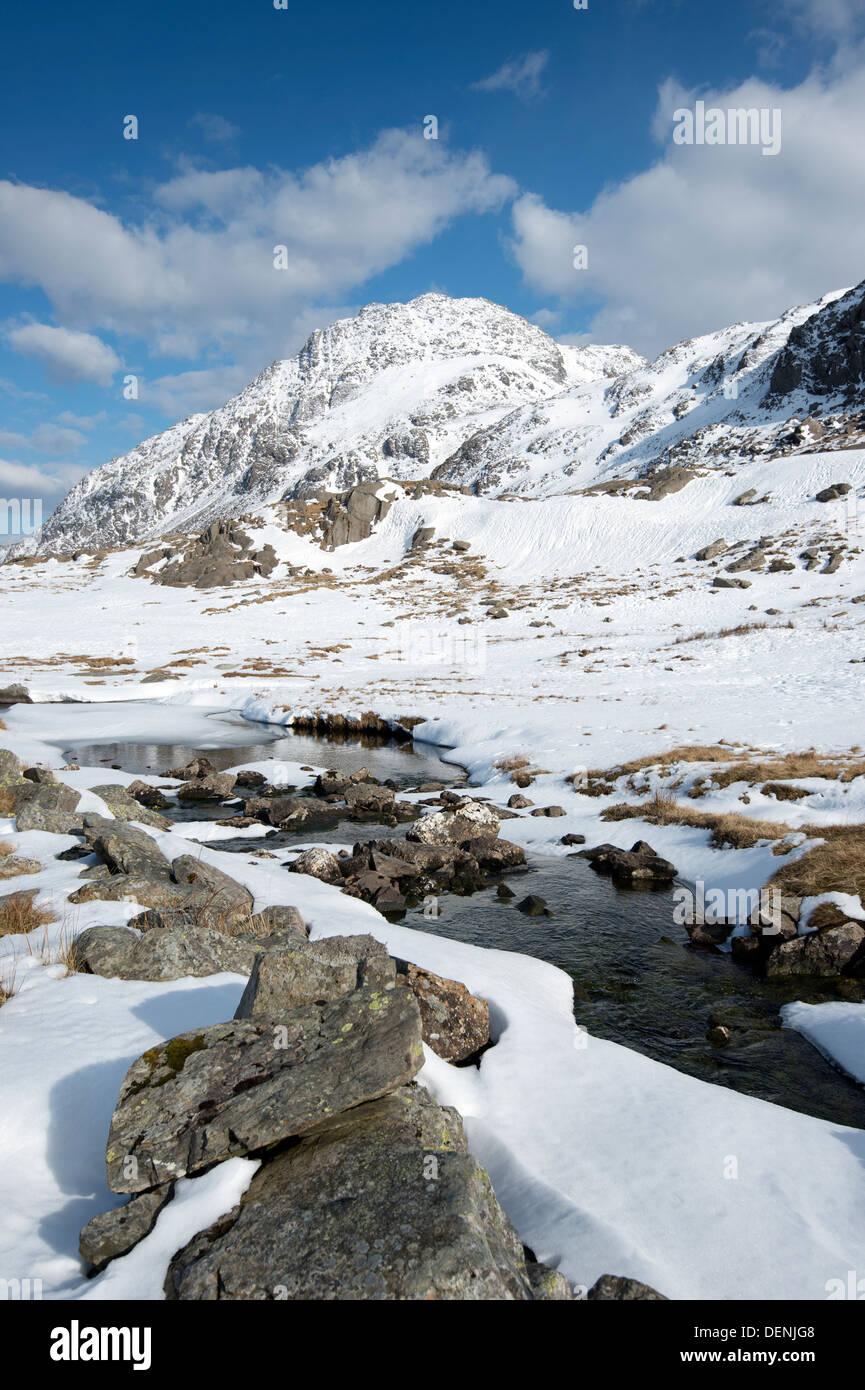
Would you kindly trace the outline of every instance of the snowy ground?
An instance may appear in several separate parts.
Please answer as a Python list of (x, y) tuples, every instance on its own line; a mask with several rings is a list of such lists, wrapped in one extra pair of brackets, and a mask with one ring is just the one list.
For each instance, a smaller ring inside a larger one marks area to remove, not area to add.
[[(691, 743), (773, 750), (848, 750), (862, 740), (861, 665), (865, 655), (864, 560), (849, 515), (806, 500), (836, 478), (865, 482), (865, 454), (849, 452), (789, 459), (699, 479), (662, 503), (577, 496), (526, 504), (462, 497), (400, 502), (371, 540), (326, 555), (307, 541), (262, 528), (281, 556), (317, 574), (205, 593), (159, 587), (127, 574), (139, 551), (112, 553), (95, 568), (89, 560), (0, 569), (0, 684), (23, 680), (38, 703), (9, 710), (0, 741), (27, 759), (58, 766), (65, 741), (148, 740), (211, 747), (256, 741), (244, 719), (284, 721), (306, 709), (422, 716), (415, 735), (448, 749), (486, 792), (503, 801), (514, 789), (495, 761), (521, 754), (542, 770), (529, 793), (536, 804), (561, 804), (565, 818), (509, 821), (508, 837), (553, 854), (567, 830), (627, 846), (643, 834), (691, 880), (723, 887), (759, 887), (778, 864), (767, 845), (736, 851), (710, 849), (706, 830), (629, 821), (598, 825), (598, 812), (615, 797), (587, 798), (564, 782), (566, 775)], [(577, 1029), (569, 978), (539, 960), (455, 943), (383, 921), (373, 908), (297, 875), (289, 892), (317, 935), (370, 930), (395, 953), (456, 978), (490, 1001), (499, 1041), (478, 1070), (455, 1069), (429, 1054), (421, 1080), (465, 1115), (470, 1142), (525, 1242), (583, 1286), (605, 1271), (641, 1278), (673, 1298), (825, 1298), (827, 1282), (856, 1268), (865, 1240), (865, 1135), (703, 1083)], [(69, 840), (15, 830), (0, 820), (0, 836), (47, 866), (38, 879), (8, 881), (3, 891), (39, 886), (57, 921), (33, 940), (0, 940), (0, 968), (15, 975), (16, 994), (0, 1011), (0, 1192), (7, 1219), (0, 1230), (0, 1278), (43, 1278), (46, 1297), (127, 1297), (133, 1287), (157, 1298), (169, 1253), (236, 1200), (254, 1168), (239, 1161), (188, 1183), (141, 1248), (96, 1281), (85, 1282), (75, 1246), (83, 1222), (113, 1201), (103, 1182), (107, 1122), (125, 1067), (159, 1038), (231, 1015), (244, 982), (228, 976), (155, 985), (65, 976), (57, 961), (63, 937), (94, 923), (134, 916), (135, 904), (64, 904), (80, 867), (52, 858)], [(712, 567), (681, 557), (722, 535), (729, 541), (788, 536), (778, 550), (791, 558), (833, 527), (850, 548), (838, 572), (751, 573), (747, 591), (712, 591)], [(710, 793), (697, 804), (796, 824), (865, 820), (865, 788), (816, 778), (805, 801), (779, 803), (741, 785)], [(797, 1004), (784, 1017), (856, 1078), (865, 1083), (863, 1006)], [(199, 851), (254, 891), (257, 909), (289, 897), (280, 863), (219, 853), (215, 839)], [(407, 542), (422, 522), (442, 537), (467, 540), (488, 571), (482, 579), (434, 573), (453, 556), (448, 544), (413, 565), (405, 559)], [(131, 777), (102, 768), (60, 774), (79, 789)], [(201, 827), (186, 825), (157, 838), (171, 855), (184, 852)], [(730, 507), (731, 497), (751, 485), (774, 496), (760, 508)], [(725, 637), (712, 635), (751, 622), (768, 625)], [(491, 602), (504, 602), (508, 618), (486, 618)], [(176, 678), (141, 684), (156, 669)]]

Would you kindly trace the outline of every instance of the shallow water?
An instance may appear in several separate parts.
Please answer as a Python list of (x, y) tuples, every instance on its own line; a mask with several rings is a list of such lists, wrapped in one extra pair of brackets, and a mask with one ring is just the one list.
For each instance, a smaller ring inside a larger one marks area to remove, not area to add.
[[(443, 893), (434, 905), (438, 916), (426, 915), (422, 907), (408, 909), (402, 924), (473, 944), (530, 954), (566, 970), (574, 981), (575, 1017), (590, 1033), (624, 1045), (686, 1073), (827, 1120), (865, 1129), (865, 1090), (837, 1070), (800, 1035), (780, 1027), (779, 1007), (797, 998), (810, 1002), (862, 995), (857, 985), (818, 987), (761, 980), (722, 954), (691, 950), (685, 930), (674, 922), (672, 890), (637, 891), (619, 888), (580, 857), (529, 856), (529, 871), (511, 875), (504, 881), (515, 896), (502, 901), (496, 886), (467, 897)], [(448, 783), (463, 779), (462, 769), (445, 763), (432, 747), (408, 743), (368, 746), (279, 732), (256, 734), (257, 742), (224, 747), (225, 729), (220, 729), (214, 746), (193, 747), (140, 741), (66, 744), (63, 753), (85, 765), (116, 765), (128, 772), (157, 774), (205, 753), (218, 769), (273, 757), (350, 773), (366, 766), (377, 777), (408, 789), (430, 779)], [(404, 835), (406, 828), (345, 821), (330, 829), (215, 842), (213, 848), (247, 853), (255, 847), (347, 842)], [(178, 820), (225, 819), (230, 808), (198, 804), (169, 811)], [(530, 892), (546, 900), (551, 916), (529, 917), (516, 906)], [(713, 1047), (706, 1035), (716, 1021), (731, 1027), (731, 1041), (724, 1047)]]

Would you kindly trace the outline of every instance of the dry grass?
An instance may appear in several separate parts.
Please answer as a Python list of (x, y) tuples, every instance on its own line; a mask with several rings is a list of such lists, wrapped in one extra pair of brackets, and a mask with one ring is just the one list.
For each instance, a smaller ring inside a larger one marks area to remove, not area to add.
[(687, 636), (677, 638), (674, 645), (686, 644), (692, 642), (707, 640), (709, 641), (728, 637), (745, 635), (751, 632), (772, 629), (794, 629), (793, 621), (779, 624), (769, 624), (762, 622), (743, 623), (733, 627), (724, 628), (713, 633), (703, 631)]
[(10, 788), (0, 787), (0, 816), (8, 817), (14, 814), (15, 804), (15, 798), (14, 793)]
[(13, 934), (26, 934), (40, 927), (46, 926), (54, 920), (52, 912), (34, 907), (35, 891), (13, 894), (0, 899), (0, 937)]
[(5, 731), (7, 731), (7, 727), (2, 719), (0, 719), (0, 730)]
[(0, 841), (0, 857), (7, 857), (15, 853), (15, 847), (10, 842)]
[(783, 823), (757, 820), (735, 812), (713, 814), (699, 811), (680, 805), (669, 793), (657, 792), (650, 800), (641, 804), (622, 803), (609, 807), (601, 813), (601, 821), (616, 821), (630, 819), (642, 819), (652, 824), (678, 824), (711, 830), (710, 842), (714, 847), (749, 848), (761, 841), (780, 840), (795, 833), (791, 827)]
[(820, 838), (825, 842), (816, 846), (795, 862), (786, 864), (774, 874), (770, 882), (784, 891), (801, 896), (810, 896), (833, 891), (865, 895), (865, 825), (813, 826), (801, 827), (811, 837)]
[[(865, 775), (865, 760), (845, 758), (841, 759), (820, 754), (811, 749), (801, 753), (792, 753), (764, 761), (734, 763), (710, 775), (715, 788), (723, 788), (740, 781), (751, 785), (807, 778), (837, 779), (846, 783), (859, 776)], [(701, 796), (708, 788), (694, 788), (691, 796)]]

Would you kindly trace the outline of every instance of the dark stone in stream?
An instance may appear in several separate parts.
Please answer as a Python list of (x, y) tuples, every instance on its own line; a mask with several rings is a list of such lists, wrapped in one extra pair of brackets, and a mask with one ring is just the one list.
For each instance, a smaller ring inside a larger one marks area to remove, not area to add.
[(656, 881), (669, 882), (675, 877), (677, 871), (674, 865), (660, 857), (647, 842), (640, 840), (633, 845), (629, 852), (609, 844), (604, 844), (581, 853), (598, 872), (611, 874), (614, 878), (629, 881)]
[(550, 916), (551, 913), (544, 899), (536, 895), (529, 895), (516, 905), (518, 910), (529, 916)]
[(567, 846), (585, 844), (586, 839), (585, 835), (574, 833), (568, 833), (561, 838), (560, 843)]

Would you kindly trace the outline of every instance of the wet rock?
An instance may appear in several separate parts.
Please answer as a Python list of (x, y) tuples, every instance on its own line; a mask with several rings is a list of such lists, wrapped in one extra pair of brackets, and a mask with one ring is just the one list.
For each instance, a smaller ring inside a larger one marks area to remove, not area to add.
[(491, 836), (480, 836), (461, 843), (461, 848), (477, 861), (480, 868), (487, 872), (499, 873), (525, 865), (526, 857), (524, 849), (520, 846), (506, 840)]
[(463, 983), (437, 975), (412, 964), (406, 964), (397, 977), (397, 983), (407, 986), (417, 998), (420, 1009), (423, 1041), (439, 1056), (450, 1062), (464, 1061), (486, 1047), (490, 1040), (489, 1003), (472, 994)]
[(269, 951), (256, 957), (248, 983), (234, 1016), (243, 1020), (262, 1014), (281, 1014), (309, 1003), (335, 1000), (365, 986), (379, 990), (391, 989), (395, 980), (395, 964), (383, 945), (370, 935), (330, 937), (315, 941), (299, 941), (282, 949)]
[(322, 848), (313, 848), (303, 852), (289, 867), (290, 872), (307, 874), (324, 882), (333, 884), (341, 881), (340, 862), (336, 855)]
[(666, 1297), (640, 1281), (618, 1276), (604, 1275), (599, 1278), (586, 1295), (588, 1301), (668, 1301)]
[(529, 895), (517, 904), (517, 909), (527, 915), (534, 917), (543, 915), (547, 916), (551, 915), (550, 909), (547, 907), (546, 900), (536, 895)]
[(646, 841), (637, 841), (628, 852), (611, 845), (605, 844), (583, 852), (583, 856), (588, 858), (593, 868), (602, 873), (610, 873), (614, 878), (625, 881), (655, 881), (670, 882), (678, 872), (672, 863), (661, 858)]
[(455, 1111), (438, 1106), (424, 1090), (412, 1085), (331, 1121), (314, 1135), (265, 1162), (234, 1212), (189, 1242), (172, 1260), (166, 1282), (166, 1298), (194, 1301), (225, 1300), (335, 1301), (529, 1300), (536, 1296), (519, 1239), (495, 1198), (488, 1175), (466, 1151), (460, 1118)]
[(91, 787), (91, 791), (102, 799), (114, 817), (119, 820), (139, 822), (161, 830), (170, 830), (172, 822), (167, 818), (150, 809), (133, 797), (124, 786), (110, 784)]
[(175, 1184), (168, 1182), (153, 1190), (135, 1195), (125, 1204), (97, 1215), (82, 1229), (79, 1241), (79, 1252), (89, 1267), (90, 1274), (97, 1274), (112, 1260), (126, 1254), (151, 1232), (160, 1213), (172, 1198)]
[[(405, 989), (378, 990), (366, 987), (331, 1003), (309, 1005), (274, 1016), (260, 1015), (189, 1032), (149, 1050), (132, 1065), (124, 1080), (111, 1123), (106, 1156), (109, 1186), (116, 1192), (140, 1192), (179, 1176), (200, 1172), (229, 1157), (260, 1152), (288, 1138), (300, 1136), (334, 1116), (409, 1082), (423, 1063), (419, 1009), (413, 995)], [(341, 1209), (338, 1224), (345, 1228), (345, 1209)]]
[(771, 954), (766, 964), (767, 976), (774, 977), (806, 976), (830, 978), (840, 975), (865, 975), (865, 930), (861, 923), (847, 920), (837, 925), (831, 925), (781, 943)]

